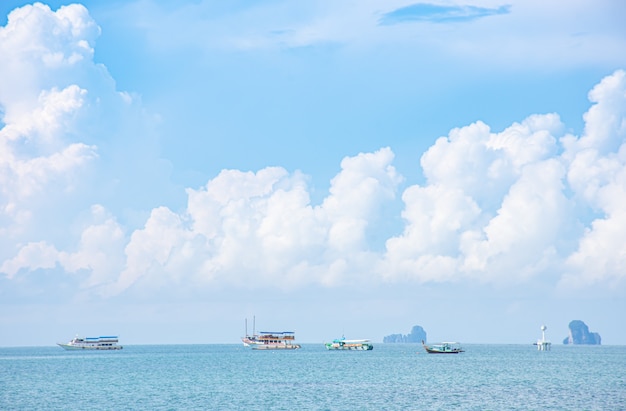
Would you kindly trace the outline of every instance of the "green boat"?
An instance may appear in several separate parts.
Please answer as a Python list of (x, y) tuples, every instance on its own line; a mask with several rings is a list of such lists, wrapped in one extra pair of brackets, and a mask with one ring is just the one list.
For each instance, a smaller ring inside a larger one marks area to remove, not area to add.
[(453, 342), (444, 342), (436, 344), (430, 345), (426, 345), (422, 339), (422, 344), (427, 353), (432, 354), (456, 354), (464, 352), (464, 349), (459, 346), (459, 343)]
[(324, 344), (327, 350), (360, 350), (365, 351), (372, 350), (373, 346), (370, 341), (366, 339), (348, 340), (343, 337), (342, 338), (333, 340), (333, 342), (328, 343)]

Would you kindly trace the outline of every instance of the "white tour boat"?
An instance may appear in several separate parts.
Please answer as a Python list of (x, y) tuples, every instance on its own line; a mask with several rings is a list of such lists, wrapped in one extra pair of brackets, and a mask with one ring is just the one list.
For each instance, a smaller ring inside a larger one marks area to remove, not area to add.
[(124, 347), (118, 344), (118, 336), (107, 336), (93, 337), (81, 338), (77, 336), (67, 343), (56, 343), (61, 347), (67, 350), (119, 350)]
[(259, 336), (257, 336), (254, 343), (249, 344), (253, 350), (292, 350), (301, 348), (301, 345), (294, 343), (295, 337), (295, 333), (290, 331), (285, 331), (281, 332), (261, 332)]

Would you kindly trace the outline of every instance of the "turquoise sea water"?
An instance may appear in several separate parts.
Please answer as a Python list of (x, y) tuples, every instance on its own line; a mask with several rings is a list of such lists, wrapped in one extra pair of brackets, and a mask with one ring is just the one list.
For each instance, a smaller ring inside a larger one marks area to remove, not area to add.
[(191, 345), (127, 346), (121, 351), (99, 352), (69, 352), (57, 347), (0, 348), (0, 409), (7, 410), (626, 410), (626, 346), (553, 346), (550, 352), (538, 352), (533, 345), (465, 345), (466, 353), (456, 355), (428, 355), (419, 344), (375, 344), (374, 351), (326, 351), (322, 344), (303, 344), (303, 349), (292, 351), (253, 351), (240, 345)]

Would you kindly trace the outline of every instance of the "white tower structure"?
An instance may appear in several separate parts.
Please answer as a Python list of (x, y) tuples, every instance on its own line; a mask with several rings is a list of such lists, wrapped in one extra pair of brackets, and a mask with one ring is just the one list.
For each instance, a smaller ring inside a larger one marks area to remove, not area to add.
[(542, 333), (542, 337), (540, 341), (539, 339), (536, 344), (539, 351), (546, 351), (550, 350), (551, 346), (551, 342), (546, 340), (545, 336), (545, 332), (547, 328), (545, 325), (542, 325), (541, 328)]

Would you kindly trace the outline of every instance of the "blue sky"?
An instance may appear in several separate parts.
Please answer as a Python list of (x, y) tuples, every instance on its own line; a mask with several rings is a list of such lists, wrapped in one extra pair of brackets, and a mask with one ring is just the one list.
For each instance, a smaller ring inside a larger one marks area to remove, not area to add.
[(0, 3), (0, 345), (47, 345), (81, 334), (119, 334), (125, 343), (237, 343), (245, 319), (256, 315), (259, 328), (294, 329), (302, 342), (320, 342), (338, 337), (381, 339), (391, 333), (408, 333), (413, 325), (423, 325), (430, 339), (485, 343), (531, 343), (544, 323), (553, 342), (565, 338), (570, 320), (581, 319), (608, 344), (626, 344), (626, 211), (626, 30), (621, 22), (626, 6), (610, 1), (552, 2), (530, 1), (420, 2), (402, 1), (146, 1)]

